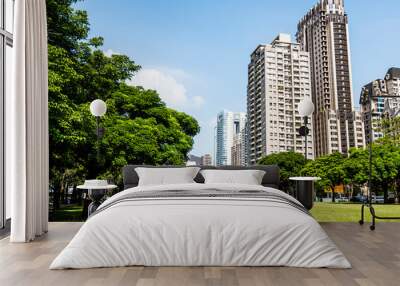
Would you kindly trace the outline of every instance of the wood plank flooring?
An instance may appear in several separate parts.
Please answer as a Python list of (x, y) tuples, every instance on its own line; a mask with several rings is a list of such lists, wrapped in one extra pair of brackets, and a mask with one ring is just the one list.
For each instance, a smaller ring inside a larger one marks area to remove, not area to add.
[(204, 286), (224, 285), (229, 286), (300, 285), (380, 285), (385, 286), (400, 285), (400, 223), (387, 223), (379, 222), (375, 233), (369, 230), (368, 225), (360, 226), (355, 223), (326, 223), (322, 225), (332, 239), (344, 253), (352, 264), (353, 268), (348, 270), (334, 269), (310, 269), (279, 267), (133, 267), (78, 270), (48, 270), (48, 266), (54, 258), (65, 246), (81, 226), (81, 223), (50, 223), (49, 233), (43, 237), (29, 244), (10, 244), (7, 238), (0, 240), (0, 286), (7, 286), (27, 285), (32, 286), (39, 285), (66, 286), (85, 285), (125, 285), (148, 286), (179, 286), (183, 285)]

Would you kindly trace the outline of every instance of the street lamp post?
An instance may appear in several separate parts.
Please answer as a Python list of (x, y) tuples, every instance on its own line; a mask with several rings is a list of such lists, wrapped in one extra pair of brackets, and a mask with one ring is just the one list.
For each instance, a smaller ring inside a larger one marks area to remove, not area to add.
[(304, 153), (305, 159), (306, 161), (308, 157), (307, 154), (307, 145), (309, 130), (307, 126), (308, 126), (308, 118), (314, 111), (314, 105), (311, 99), (309, 98), (305, 98), (299, 103), (298, 108), (299, 115), (303, 118), (304, 122), (304, 126), (300, 126), (299, 133), (300, 135), (305, 137), (305, 149)]
[(100, 161), (100, 138), (102, 134), (100, 134), (100, 127), (99, 125), (100, 117), (104, 116), (107, 110), (107, 107), (105, 102), (99, 99), (95, 99), (97, 100), (92, 101), (90, 105), (90, 111), (92, 115), (96, 117), (96, 121), (97, 127), (96, 131), (97, 137), (97, 162), (99, 165)]

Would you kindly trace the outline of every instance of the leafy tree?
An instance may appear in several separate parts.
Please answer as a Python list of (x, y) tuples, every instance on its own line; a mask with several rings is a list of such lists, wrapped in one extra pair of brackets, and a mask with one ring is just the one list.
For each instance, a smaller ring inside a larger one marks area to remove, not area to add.
[(400, 141), (400, 117), (387, 114), (385, 114), (382, 118), (375, 120), (374, 125), (378, 126), (375, 128), (377, 132), (382, 132), (384, 136), (381, 140), (388, 142), (389, 141), (398, 145)]
[(271, 154), (264, 157), (259, 160), (257, 164), (264, 165), (278, 165), (280, 169), (280, 189), (285, 191), (289, 191), (290, 182), (289, 178), (293, 176), (299, 176), (301, 170), (304, 166), (306, 164), (306, 160), (302, 154), (291, 151), (289, 152), (284, 152)]
[(360, 187), (365, 184), (368, 180), (368, 174), (369, 170), (368, 166), (369, 162), (367, 150), (362, 148), (351, 148), (348, 157), (344, 162), (343, 167), (345, 174), (345, 183), (350, 185), (353, 194), (354, 187)]
[[(373, 190), (379, 191), (383, 191), (385, 200), (387, 203), (389, 189), (393, 187), (400, 176), (400, 148), (392, 140), (385, 139), (376, 141), (372, 146), (372, 164), (371, 181)], [(348, 179), (359, 184), (367, 183), (369, 176), (369, 149), (352, 149), (345, 165), (346, 175)]]
[[(121, 167), (129, 163), (142, 164), (183, 164), (193, 144), (193, 138), (199, 131), (199, 126), (196, 120), (187, 114), (168, 108), (155, 91), (147, 90), (140, 87), (132, 87), (125, 84), (141, 67), (125, 55), (106, 56), (100, 49), (103, 43), (102, 37), (88, 38), (89, 28), (87, 13), (71, 7), (77, 0), (47, 0), (49, 72), (49, 121), (50, 183), (54, 193), (53, 205), (57, 208), (67, 186), (79, 183), (86, 177), (101, 177), (111, 179), (117, 183), (121, 183)], [(99, 145), (96, 142), (96, 121), (89, 111), (89, 103), (97, 97), (107, 102), (108, 108), (107, 114), (100, 120), (106, 131)], [(97, 147), (101, 152), (101, 161), (97, 162)]]
[(88, 17), (86, 11), (78, 10), (73, 9), (72, 5), (79, 0), (46, 0), (47, 15), (48, 43), (53, 46), (57, 46), (61, 47), (69, 54), (75, 53), (81, 46), (81, 41), (87, 39), (89, 31), (89, 26)]
[[(186, 159), (186, 154), (191, 150), (193, 143), (193, 136), (199, 132), (199, 127), (196, 121), (191, 117), (166, 107), (155, 91), (145, 90), (139, 87), (134, 87), (123, 85), (119, 91), (113, 94), (111, 98), (106, 101), (109, 108), (109, 114), (105, 116), (104, 123), (106, 130), (105, 136), (101, 142), (102, 166), (106, 166), (102, 171), (103, 176), (109, 176), (112, 174), (118, 174), (117, 178), (110, 177), (119, 181), (119, 176), (121, 168), (128, 163), (160, 165), (161, 164), (171, 164), (178, 165), (184, 163)], [(143, 97), (149, 99), (146, 102), (146, 107), (142, 107), (143, 101)], [(89, 110), (85, 106), (83, 110)]]
[(346, 174), (344, 169), (344, 165), (345, 159), (342, 154), (337, 152), (329, 155), (322, 156), (312, 161), (308, 161), (302, 170), (301, 173), (308, 176), (314, 176), (319, 177), (322, 179), (316, 182), (317, 186), (323, 189), (329, 188), (332, 193), (332, 202), (335, 202), (335, 186), (345, 183), (346, 178)]

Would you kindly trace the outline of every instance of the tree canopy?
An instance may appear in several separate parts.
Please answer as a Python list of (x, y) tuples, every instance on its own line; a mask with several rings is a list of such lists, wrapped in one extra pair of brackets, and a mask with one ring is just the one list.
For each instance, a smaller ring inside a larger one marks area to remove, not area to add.
[(318, 177), (322, 179), (316, 182), (317, 186), (324, 190), (328, 187), (332, 193), (332, 200), (335, 201), (335, 187), (344, 183), (346, 178), (346, 173), (344, 172), (343, 165), (345, 160), (342, 154), (336, 152), (329, 155), (322, 156), (314, 160), (308, 162), (304, 167), (301, 172), (304, 175)]
[[(385, 139), (381, 139), (372, 145), (371, 183), (374, 191), (382, 191), (384, 194), (385, 201), (387, 201), (389, 190), (394, 189), (398, 184), (398, 180), (400, 176), (400, 147), (393, 141)], [(368, 181), (369, 173), (369, 153), (368, 149), (352, 149), (344, 165), (345, 171), (349, 182), (354, 183), (359, 185), (364, 184)]]
[[(369, 177), (369, 152), (368, 148), (364, 149), (360, 148), (358, 149), (354, 148), (350, 150), (348, 157), (338, 153), (333, 154), (320, 157), (313, 161), (308, 162), (302, 170), (302, 174), (321, 177), (321, 180), (316, 183), (322, 189), (330, 188), (334, 193), (334, 187), (338, 185), (345, 184), (351, 187), (360, 187), (367, 184)], [(391, 140), (383, 139), (372, 144), (371, 178), (372, 190), (375, 194), (383, 192), (386, 202), (388, 199), (388, 192), (399, 188), (400, 168), (400, 147)]]
[(257, 164), (264, 165), (278, 165), (280, 169), (280, 189), (288, 192), (290, 184), (289, 177), (298, 176), (306, 163), (304, 156), (302, 154), (291, 151), (292, 152), (284, 152), (271, 154), (264, 157), (259, 160)]
[[(57, 195), (69, 184), (79, 183), (86, 178), (102, 177), (113, 180), (117, 184), (121, 182), (121, 167), (127, 164), (183, 164), (193, 145), (193, 138), (200, 130), (198, 123), (194, 118), (184, 113), (168, 108), (155, 91), (127, 85), (127, 80), (131, 79), (141, 67), (126, 55), (105, 55), (101, 50), (103, 42), (102, 37), (88, 38), (90, 26), (87, 13), (73, 8), (74, 0), (47, 0), (49, 79), (49, 128), (50, 160), (50, 184), (56, 195), (55, 204), (59, 204)], [(101, 126), (106, 130), (98, 146), (96, 142), (96, 121), (89, 111), (90, 102), (95, 99), (103, 99), (107, 104), (107, 113), (101, 120)], [(96, 161), (97, 148), (100, 148), (100, 162)]]
[[(341, 185), (346, 185), (352, 190), (359, 189), (368, 183), (369, 175), (369, 152), (368, 148), (352, 148), (349, 153), (348, 156), (338, 153), (323, 156), (306, 162), (302, 154), (290, 152), (285, 152), (273, 154), (264, 157), (257, 163), (265, 165), (275, 164), (279, 166), (281, 171), (281, 184), (280, 188), (285, 191), (288, 191), (290, 184), (289, 177), (302, 175), (319, 177), (322, 179), (316, 182), (317, 190), (322, 194), (327, 190), (333, 193), (332, 199), (335, 200), (335, 187)], [(389, 191), (400, 191), (400, 147), (398, 143), (391, 138), (384, 138), (376, 141), (372, 145), (372, 163), (371, 167), (372, 181), (372, 191), (376, 194), (383, 193), (386, 203), (388, 200), (388, 195)]]

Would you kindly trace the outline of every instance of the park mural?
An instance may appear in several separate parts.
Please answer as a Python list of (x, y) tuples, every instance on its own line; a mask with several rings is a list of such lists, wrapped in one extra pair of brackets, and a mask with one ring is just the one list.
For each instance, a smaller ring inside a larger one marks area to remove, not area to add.
[[(86, 178), (98, 178), (107, 179), (119, 185), (122, 183), (121, 168), (127, 164), (177, 165), (184, 164), (193, 145), (193, 137), (200, 132), (199, 124), (193, 117), (168, 107), (160, 98), (156, 91), (128, 85), (127, 83), (141, 67), (127, 56), (119, 54), (107, 55), (102, 51), (103, 38), (99, 37), (89, 38), (90, 25), (86, 11), (78, 10), (73, 7), (77, 0), (47, 0), (48, 33), (49, 105), (50, 182), (51, 204), (50, 210), (54, 212), (67, 201), (67, 189), (73, 187), (72, 200), (80, 201), (80, 195), (74, 187), (82, 182)], [(301, 175), (322, 177), (317, 183), (318, 195), (322, 197), (327, 190), (334, 194), (338, 189), (353, 194), (361, 191), (368, 181), (368, 149), (352, 149), (348, 155), (336, 153), (320, 157), (314, 160), (306, 160), (302, 154), (287, 152), (269, 155), (261, 159), (257, 164), (278, 164), (281, 169), (281, 189), (288, 192), (291, 187), (289, 177)], [(375, 142), (372, 147), (372, 184), (374, 189), (384, 194), (385, 202), (390, 192), (399, 194), (400, 178), (400, 153), (398, 128), (400, 124), (398, 119), (388, 122), (383, 120), (379, 126), (385, 126), (385, 137)], [(107, 112), (100, 123), (105, 132), (98, 144), (96, 138), (96, 119), (90, 114), (89, 105), (95, 99), (103, 99), (107, 104)], [(82, 213), (82, 207), (78, 206), (78, 210)], [(97, 158), (98, 148), (101, 156)]]
[[(108, 56), (102, 52), (103, 37), (88, 38), (90, 26), (87, 13), (72, 7), (76, 0), (47, 0), (49, 80), (49, 125), (51, 210), (58, 209), (66, 198), (67, 188), (82, 183), (85, 178), (100, 178), (112, 180), (115, 184), (121, 184), (121, 168), (127, 164), (183, 164), (186, 160), (188, 152), (192, 149), (193, 138), (200, 130), (198, 122), (191, 116), (167, 107), (155, 91), (127, 85), (126, 81), (134, 77), (140, 66), (127, 56), (121, 54)], [(89, 111), (90, 102), (95, 99), (103, 99), (107, 104), (107, 113), (101, 120), (101, 126), (106, 130), (98, 147), (96, 141), (96, 121)], [(100, 148), (100, 161), (96, 159), (97, 149)]]

